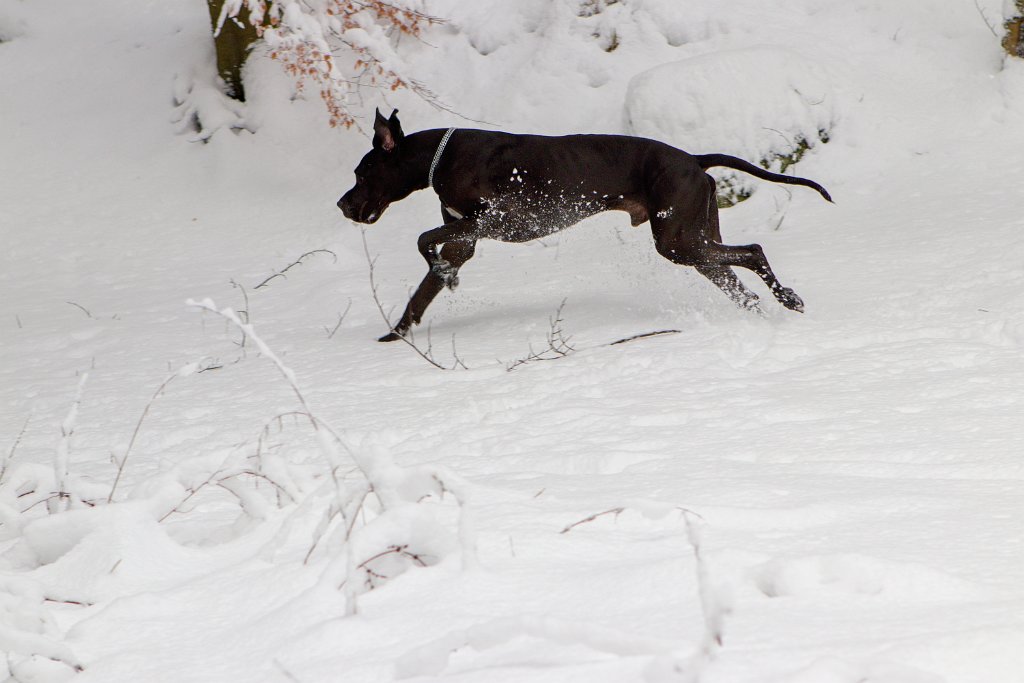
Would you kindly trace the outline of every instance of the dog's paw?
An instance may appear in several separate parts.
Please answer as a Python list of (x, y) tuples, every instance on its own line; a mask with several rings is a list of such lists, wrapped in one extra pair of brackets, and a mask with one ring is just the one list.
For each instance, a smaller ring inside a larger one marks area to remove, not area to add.
[(790, 310), (801, 313), (804, 312), (804, 302), (791, 288), (781, 287), (775, 294), (778, 301), (785, 307)]
[(442, 279), (444, 285), (452, 291), (459, 285), (458, 269), (446, 260), (440, 260), (431, 266), (431, 271)]
[(376, 341), (381, 342), (391, 342), (401, 340), (405, 335), (397, 331), (393, 331), (381, 337)]

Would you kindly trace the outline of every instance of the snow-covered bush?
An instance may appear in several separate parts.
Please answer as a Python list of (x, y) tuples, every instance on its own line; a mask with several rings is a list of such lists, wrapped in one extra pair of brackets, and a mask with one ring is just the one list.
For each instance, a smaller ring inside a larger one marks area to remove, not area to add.
[[(724, 51), (659, 66), (638, 74), (629, 84), (624, 113), (627, 132), (660, 140), (695, 154), (726, 153), (759, 163), (770, 170), (783, 172), (817, 144), (826, 142), (835, 123), (834, 94), (828, 75), (823, 67), (793, 51), (777, 47), (759, 47)], [(718, 197), (729, 205), (749, 196), (754, 185), (749, 176), (723, 173)]]
[(176, 76), (172, 88), (172, 96), (175, 109), (171, 117), (172, 122), (178, 125), (178, 133), (195, 133), (197, 141), (206, 141), (221, 129), (237, 130), (250, 129), (245, 119), (243, 104), (225, 96), (217, 80), (216, 71), (211, 61), (204, 59), (198, 61)]
[[(370, 434), (355, 443), (312, 411), (293, 372), (232, 309), (219, 309), (207, 299), (194, 305), (235, 325), (283, 377), (298, 403), (297, 409), (272, 417), (258, 434), (236, 446), (183, 456), (154, 474), (135, 479), (122, 477), (146, 414), (175, 378), (195, 375), (200, 365), (191, 362), (164, 380), (144, 408), (127, 448), (112, 457), (116, 472), (105, 484), (74, 476), (69, 457), (87, 375), (83, 375), (70, 410), (60, 426), (53, 467), (13, 459), (13, 447), (0, 468), (0, 567), (18, 568), (19, 574), (0, 573), (0, 649), (8, 653), (7, 670), (32, 677), (51, 667), (70, 673), (81, 667), (45, 602), (82, 607), (112, 600), (137, 590), (137, 585), (172, 566), (174, 573), (204, 571), (204, 552), (188, 543), (189, 538), (202, 539), (202, 545), (235, 544), (250, 535), (272, 561), (310, 568), (322, 584), (344, 593), (346, 614), (356, 614), (359, 596), (414, 568), (434, 565), (458, 551), (464, 567), (475, 565), (475, 541), (467, 511), (469, 487), (453, 473), (433, 466), (400, 467)], [(282, 439), (286, 419), (311, 427), (319, 458), (292, 461)]]
[(356, 123), (349, 109), (352, 95), (362, 86), (389, 89), (408, 88), (428, 98), (430, 94), (423, 86), (406, 75), (406, 69), (394, 47), (399, 36), (418, 37), (424, 27), (439, 20), (426, 14), (419, 0), (227, 0), (222, 6), (214, 31), (216, 36), (227, 21), (249, 21), (269, 47), (269, 56), (281, 62), (287, 72), (295, 78), (297, 90), (301, 92), (307, 80), (314, 84), (329, 113), (329, 125), (348, 128)]

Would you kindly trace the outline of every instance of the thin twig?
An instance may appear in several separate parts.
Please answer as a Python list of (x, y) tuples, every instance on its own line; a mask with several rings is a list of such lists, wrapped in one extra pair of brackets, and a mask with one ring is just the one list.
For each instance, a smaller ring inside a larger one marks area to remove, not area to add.
[(225, 476), (217, 480), (216, 484), (220, 485), (227, 480), (243, 476), (248, 476), (265, 481), (275, 488), (278, 492), (287, 495), (293, 502), (297, 502), (292, 494), (288, 492), (286, 488), (267, 475), (256, 471), (244, 469)]
[(374, 490), (372, 485), (368, 483), (353, 506), (351, 513), (346, 513), (344, 505), (336, 509), (330, 508), (328, 517), (323, 524), (323, 531), (314, 537), (313, 541), (304, 558), (303, 564), (308, 564), (316, 548), (336, 517), (340, 514), (345, 524), (345, 541), (349, 542), (357, 521), (367, 498)]
[(47, 597), (43, 597), (44, 602), (50, 602), (58, 604), (63, 604), (87, 607), (91, 606), (95, 603), (89, 602), (78, 601), (70, 600), (63, 600)]
[(328, 334), (328, 339), (332, 339), (335, 334), (340, 328), (352, 305), (352, 301), (350, 297), (347, 306), (344, 312), (340, 313), (337, 323), (333, 329), (329, 329), (325, 325), (324, 329)]
[(342, 509), (331, 506), (328, 511), (327, 518), (316, 531), (312, 542), (303, 560), (303, 564), (307, 565), (316, 549), (337, 515), (342, 513)]
[[(388, 579), (389, 577), (373, 570), (368, 566), (373, 562), (383, 557), (390, 555), (397, 555), (409, 558), (420, 567), (426, 567), (427, 565), (420, 555), (408, 551), (408, 545), (394, 545), (372, 556), (356, 566), (356, 569), (363, 569), (367, 574), (367, 586), (372, 589), (374, 587), (373, 582), (373, 578), (382, 579)], [(344, 586), (349, 577), (348, 577), (337, 587), (340, 589)]]
[(67, 304), (74, 306), (78, 308), (90, 318), (95, 320), (95, 318), (88, 309), (77, 303), (72, 301), (66, 301)]
[(979, 14), (988, 28), (994, 37), (999, 38), (999, 36), (993, 24), (989, 20), (983, 9), (979, 4), (978, 0), (974, 0), (974, 4)]
[[(779, 215), (779, 219), (772, 231), (779, 231), (786, 217), (785, 207), (780, 208), (780, 207), (777, 197), (775, 201), (777, 213)], [(787, 205), (788, 207), (788, 202), (792, 200), (793, 192), (783, 186), (782, 190), (785, 191), (788, 196)]]
[(562, 529), (559, 533), (563, 534), (567, 533), (577, 526), (592, 522), (601, 517), (606, 515), (613, 514), (616, 518), (625, 511), (625, 507), (616, 507), (602, 512), (593, 514), (587, 517), (569, 525)]
[(549, 319), (549, 329), (547, 335), (547, 348), (535, 353), (531, 345), (529, 354), (507, 365), (506, 370), (510, 372), (522, 365), (533, 362), (556, 360), (564, 357), (575, 351), (575, 347), (570, 344), (571, 337), (565, 337), (562, 328), (563, 319), (562, 312), (567, 300), (564, 298), (556, 310), (555, 316)]
[(250, 305), (247, 292), (244, 286), (232, 279), (229, 281), (233, 288), (237, 288), (241, 290), (245, 306), (244, 310), (239, 310), (238, 313), (241, 320), (247, 324), (250, 320)]
[[(361, 233), (364, 252), (368, 264), (371, 295), (380, 314), (386, 325), (393, 331), (390, 321), (379, 296), (375, 279), (375, 268), (376, 258), (370, 255), (365, 228), (361, 228)], [(436, 368), (443, 370), (449, 369), (435, 360), (432, 356), (418, 347), (411, 339), (407, 339), (405, 335), (397, 335), (399, 339), (416, 352), (423, 359)]]
[(278, 277), (286, 277), (286, 273), (291, 269), (299, 265), (303, 264), (305, 258), (318, 253), (327, 253), (332, 255), (335, 264), (337, 261), (337, 256), (333, 251), (326, 249), (314, 249), (303, 254), (283, 269), (270, 276), (254, 287), (254, 289), (259, 289), (268, 285), (269, 282)]
[(278, 427), (278, 432), (283, 431), (283, 418), (288, 417), (297, 417), (302, 416), (308, 419), (308, 415), (301, 411), (286, 411), (271, 418), (264, 424), (257, 439), (257, 448), (255, 456), (258, 459), (262, 456), (263, 444), (270, 437), (270, 429), (276, 420)]
[[(244, 286), (232, 279), (229, 281), (233, 288), (240, 289), (243, 297), (244, 305), (244, 309), (239, 311), (238, 314), (241, 320), (247, 324), (250, 320), (250, 305), (248, 295)], [(243, 355), (246, 344), (247, 336), (244, 329), (240, 331), (242, 336), (238, 346), (243, 349)]]
[(681, 330), (671, 329), (665, 329), (646, 333), (638, 334), (609, 343), (608, 346), (621, 344), (636, 340), (655, 336), (681, 333)]
[[(371, 479), (364, 464), (352, 451), (344, 439), (326, 423), (317, 418), (313, 413), (300, 389), (295, 375), (272, 350), (261, 337), (256, 334), (252, 325), (243, 323), (231, 308), (218, 309), (210, 299), (199, 301), (188, 299), (187, 304), (219, 315), (245, 331), (252, 340), (261, 354), (272, 362), (291, 389), (302, 408), (299, 412), (307, 418), (315, 432), (323, 430), (332, 437), (337, 444), (341, 446), (367, 478)], [(334, 476), (338, 466), (334, 459), (334, 451), (326, 446), (326, 439), (321, 444), (321, 451), (326, 457), (331, 468), (332, 477)]]
[(455, 335), (453, 332), (451, 339), (453, 359), (453, 369), (456, 367), (460, 367), (463, 369), (467, 370), (469, 369), (465, 364), (458, 354), (456, 347), (455, 339)]
[(213, 473), (204, 481), (198, 485), (188, 489), (188, 494), (169, 511), (157, 520), (159, 524), (175, 513), (181, 513), (185, 512), (180, 508), (201, 490), (205, 487), (213, 483), (215, 477), (223, 470), (218, 470)]
[(124, 454), (120, 459), (116, 475), (107, 499), (107, 503), (111, 503), (126, 465), (128, 458), (140, 431), (142, 425), (156, 399), (160, 396), (169, 384), (176, 378), (181, 375), (182, 370), (179, 370), (166, 378), (159, 386), (145, 406), (136, 424), (129, 442)]
[(443, 103), (438, 96), (427, 88), (421, 83), (413, 79), (409, 79), (409, 85), (410, 89), (428, 104), (436, 109), (441, 110), (454, 115), (471, 122), (493, 126), (497, 124), (483, 120), (472, 118), (463, 114)]
[(0, 468), (0, 483), (2, 483), (8, 467), (15, 454), (15, 452), (25, 433), (32, 416), (29, 414), (26, 419), (15, 440), (11, 446)]
[[(72, 437), (76, 428), (79, 409), (85, 385), (88, 380), (89, 372), (84, 372), (77, 386), (75, 397), (67, 415), (60, 426), (61, 438), (57, 447), (54, 462), (55, 483), (58, 489), (57, 500), (67, 499), (68, 508), (72, 507), (76, 498), (69, 490), (69, 463)], [(59, 510), (58, 505), (48, 503), (47, 507), (51, 514)]]

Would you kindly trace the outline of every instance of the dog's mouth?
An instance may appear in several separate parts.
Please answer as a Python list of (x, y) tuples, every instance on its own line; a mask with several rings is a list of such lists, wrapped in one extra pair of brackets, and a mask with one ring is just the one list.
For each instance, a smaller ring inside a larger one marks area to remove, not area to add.
[(377, 206), (370, 205), (372, 204), (368, 202), (361, 207), (360, 213), (359, 222), (366, 224), (373, 224), (379, 219), (388, 205), (387, 202)]
[(385, 209), (389, 206), (389, 202), (385, 201), (377, 202), (371, 199), (360, 202), (358, 200), (354, 201), (347, 194), (338, 201), (337, 206), (348, 219), (359, 223), (370, 224), (375, 223), (383, 213)]

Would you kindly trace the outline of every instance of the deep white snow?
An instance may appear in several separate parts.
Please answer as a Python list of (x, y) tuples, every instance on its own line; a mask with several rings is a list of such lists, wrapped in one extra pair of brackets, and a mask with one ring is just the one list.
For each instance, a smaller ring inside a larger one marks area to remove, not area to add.
[[(778, 276), (807, 302), (803, 316), (781, 309), (755, 277), (742, 276), (763, 299), (765, 316), (741, 312), (704, 279), (657, 256), (648, 231), (617, 212), (525, 246), (482, 242), (455, 290), (438, 297), (415, 341), (451, 370), (437, 370), (405, 345), (375, 342), (387, 329), (373, 300), (361, 232), (334, 207), (369, 141), (356, 131), (330, 130), (315, 90), (298, 97), (277, 64), (258, 54), (247, 69), (251, 101), (242, 109), (223, 104), (210, 87), (212, 48), (205, 4), (0, 0), (0, 651), (0, 675), (10, 681), (174, 682), (339, 681), (826, 683), (1019, 683), (1024, 680), (1024, 418), (1024, 63), (1005, 63), (993, 32), (1002, 2), (620, 0), (428, 1), (427, 10), (450, 21), (398, 46), (410, 70), (458, 115), (435, 109), (407, 92), (363, 92), (360, 116), (398, 106), (406, 131), (457, 125), (549, 134), (636, 131), (697, 152), (771, 151), (781, 138), (828, 124), (828, 138), (788, 172), (821, 181), (837, 201), (831, 206), (809, 189), (756, 182), (753, 198), (721, 214), (726, 242), (762, 244)], [(415, 237), (439, 221), (437, 197), (425, 190), (394, 206), (365, 233), (380, 301), (394, 318), (425, 271)], [(554, 316), (573, 351), (562, 358), (507, 367), (546, 348)], [(205, 144), (186, 124), (195, 110), (219, 127)], [(659, 330), (679, 331), (611, 346), (617, 340)]]

